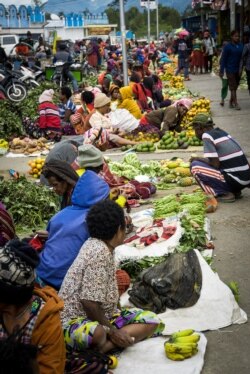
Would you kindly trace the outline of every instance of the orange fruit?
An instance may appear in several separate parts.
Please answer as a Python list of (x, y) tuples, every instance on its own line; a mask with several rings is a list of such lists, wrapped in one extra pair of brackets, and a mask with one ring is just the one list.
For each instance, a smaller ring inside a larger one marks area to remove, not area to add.
[(38, 169), (37, 168), (33, 168), (33, 173), (36, 174), (38, 173)]

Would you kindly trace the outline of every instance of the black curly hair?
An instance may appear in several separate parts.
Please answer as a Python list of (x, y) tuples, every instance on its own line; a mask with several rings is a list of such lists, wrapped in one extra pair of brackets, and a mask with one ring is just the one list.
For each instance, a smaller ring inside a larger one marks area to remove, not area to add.
[(38, 350), (36, 346), (33, 345), (20, 343), (20, 340), (17, 341), (14, 337), (11, 336), (5, 340), (0, 341), (0, 374), (17, 374), (15, 373), (23, 374), (33, 374), (37, 373), (36, 366), (35, 364)]
[(88, 91), (84, 91), (81, 93), (81, 97), (82, 101), (86, 103), (86, 104), (90, 104), (94, 101), (95, 97), (93, 93), (94, 92)]
[(94, 205), (90, 210), (87, 216), (87, 224), (90, 236), (104, 241), (106, 240), (110, 240), (114, 237), (118, 230), (120, 228), (125, 230), (125, 219), (123, 210), (118, 204), (111, 200), (104, 200)]

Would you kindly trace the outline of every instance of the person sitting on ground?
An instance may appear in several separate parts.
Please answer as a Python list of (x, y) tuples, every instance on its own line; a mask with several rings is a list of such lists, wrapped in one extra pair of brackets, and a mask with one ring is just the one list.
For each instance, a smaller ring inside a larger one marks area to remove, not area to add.
[(42, 175), (47, 179), (49, 186), (53, 188), (54, 192), (61, 197), (61, 209), (63, 209), (71, 204), (71, 197), (75, 186), (79, 178), (77, 174), (70, 164), (65, 161), (58, 160), (52, 159), (45, 163), (42, 170)]
[(4, 246), (9, 240), (14, 239), (15, 235), (15, 228), (13, 220), (11, 216), (2, 202), (0, 200), (0, 246)]
[(110, 190), (106, 182), (92, 171), (86, 170), (79, 179), (74, 189), (71, 199), (71, 206), (66, 207), (51, 218), (47, 226), (48, 238), (42, 251), (40, 257), (40, 263), (37, 269), (38, 280), (41, 285), (49, 285), (57, 290), (59, 289), (69, 267), (70, 267), (84, 242), (88, 239), (89, 235), (86, 224), (86, 216), (91, 206), (100, 201), (109, 197)]
[(239, 144), (226, 132), (218, 127), (214, 128), (214, 124), (212, 118), (208, 115), (200, 113), (195, 116), (193, 120), (193, 125), (197, 137), (203, 141), (204, 149), (204, 157), (195, 157), (191, 158), (191, 172), (194, 176), (202, 188), (207, 194), (211, 194), (216, 197), (222, 202), (234, 202), (236, 199), (241, 197), (241, 190), (250, 186), (250, 169), (248, 161)]
[(91, 348), (106, 353), (117, 347), (122, 348), (130, 347), (134, 344), (144, 339), (161, 334), (164, 325), (155, 313), (135, 308), (119, 310), (118, 306), (119, 296), (116, 278), (116, 269), (114, 261), (114, 249), (123, 243), (125, 236), (125, 219), (123, 210), (114, 201), (106, 200), (98, 203), (92, 207), (87, 216), (87, 224), (90, 236), (81, 249), (77, 257), (67, 273), (59, 292), (60, 297), (64, 300), (64, 309), (61, 315), (67, 351), (80, 355), (83, 348)]
[(137, 72), (133, 72), (130, 78), (130, 80), (129, 85), (130, 85), (132, 89), (133, 95), (141, 111), (141, 112), (148, 111), (152, 109), (149, 105), (147, 96), (146, 91), (142, 83), (141, 82), (141, 77)]
[(43, 91), (39, 98), (39, 104), (38, 108), (39, 114), (39, 127), (41, 135), (49, 139), (57, 141), (61, 140), (61, 131), (62, 133), (59, 111), (57, 105), (53, 103), (54, 90), (52, 89)]
[[(12, 343), (12, 349), (8, 352), (13, 355), (19, 343), (19, 349), (25, 351), (25, 345), (32, 346), (35, 351), (32, 360), (33, 369), (31, 373), (49, 374), (47, 373), (63, 374), (65, 363), (65, 347), (60, 318), (60, 312), (63, 308), (63, 303), (52, 288), (48, 287), (42, 289), (35, 287), (35, 269), (39, 263), (39, 257), (37, 253), (30, 245), (23, 241), (17, 240), (11, 240), (5, 246), (0, 248), (0, 353), (0, 361), (1, 373), (6, 364), (6, 360), (11, 359), (2, 353), (8, 351), (8, 347), (10, 339)], [(10, 365), (8, 373), (29, 373), (28, 371), (21, 371), (21, 365), (17, 370), (11, 371)], [(12, 357), (13, 362), (9, 362), (14, 368), (19, 355)], [(38, 366), (36, 372), (34, 369), (36, 362)], [(27, 358), (26, 365), (30, 362)]]
[[(105, 129), (107, 134), (107, 141), (112, 143), (117, 146), (128, 145), (134, 145), (138, 143), (125, 139), (119, 136), (119, 131), (113, 131), (111, 120), (106, 116), (110, 111), (110, 107), (111, 101), (106, 95), (101, 93), (97, 95), (94, 102), (95, 112), (90, 116), (89, 123), (95, 132), (91, 133), (90, 137), (86, 136), (85, 143), (87, 144), (91, 144), (95, 143), (97, 138), (102, 130), (100, 129)], [(118, 136), (117, 133), (118, 132)]]
[(120, 89), (119, 95), (118, 97), (119, 101), (118, 108), (121, 109), (127, 109), (136, 119), (140, 119), (142, 116), (141, 110), (137, 103), (134, 99), (133, 96), (133, 92), (131, 86), (126, 86), (121, 88)]
[(94, 102), (95, 96), (93, 92), (91, 91), (83, 91), (81, 94), (81, 104), (80, 108), (77, 109), (77, 112), (85, 116), (92, 112), (94, 109)]
[(169, 130), (181, 131), (180, 125), (182, 120), (184, 116), (192, 106), (192, 99), (180, 99), (173, 104), (165, 108), (155, 110), (145, 114), (141, 121), (141, 125), (153, 125), (159, 129), (164, 133)]
[(76, 107), (72, 100), (71, 99), (72, 93), (69, 87), (65, 86), (61, 88), (61, 92), (60, 99), (61, 103), (59, 105), (59, 114), (61, 119), (63, 130), (63, 132), (67, 135), (73, 135), (71, 126), (69, 125), (70, 117), (70, 116), (76, 112)]

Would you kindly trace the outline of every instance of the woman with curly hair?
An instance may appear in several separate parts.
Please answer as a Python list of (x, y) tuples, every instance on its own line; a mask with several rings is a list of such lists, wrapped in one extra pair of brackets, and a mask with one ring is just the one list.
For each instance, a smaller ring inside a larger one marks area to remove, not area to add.
[(76, 351), (80, 354), (82, 350), (90, 347), (101, 352), (105, 353), (117, 347), (126, 348), (142, 340), (159, 334), (163, 331), (164, 325), (155, 313), (135, 308), (119, 310), (118, 306), (119, 296), (116, 279), (116, 270), (114, 260), (114, 249), (123, 243), (125, 236), (125, 219), (123, 210), (114, 202), (110, 200), (104, 200), (93, 206), (88, 213), (87, 222), (90, 237), (82, 247), (77, 257), (67, 273), (59, 293), (64, 302), (64, 309), (61, 315), (67, 352)]

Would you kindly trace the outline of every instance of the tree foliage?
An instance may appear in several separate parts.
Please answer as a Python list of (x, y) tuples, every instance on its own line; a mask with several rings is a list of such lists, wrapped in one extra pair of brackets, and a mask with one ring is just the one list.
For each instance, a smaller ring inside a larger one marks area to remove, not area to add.
[[(136, 37), (142, 37), (147, 35), (147, 11), (145, 8), (141, 13), (137, 7), (132, 7), (125, 13), (125, 17), (126, 29), (133, 31), (136, 35)], [(177, 28), (181, 27), (181, 17), (178, 11), (173, 8), (163, 6), (159, 4), (159, 30), (165, 32)], [(106, 10), (110, 23), (117, 23), (119, 28), (120, 21), (120, 17), (119, 8), (109, 6)], [(156, 35), (156, 10), (151, 10), (151, 33)]]

